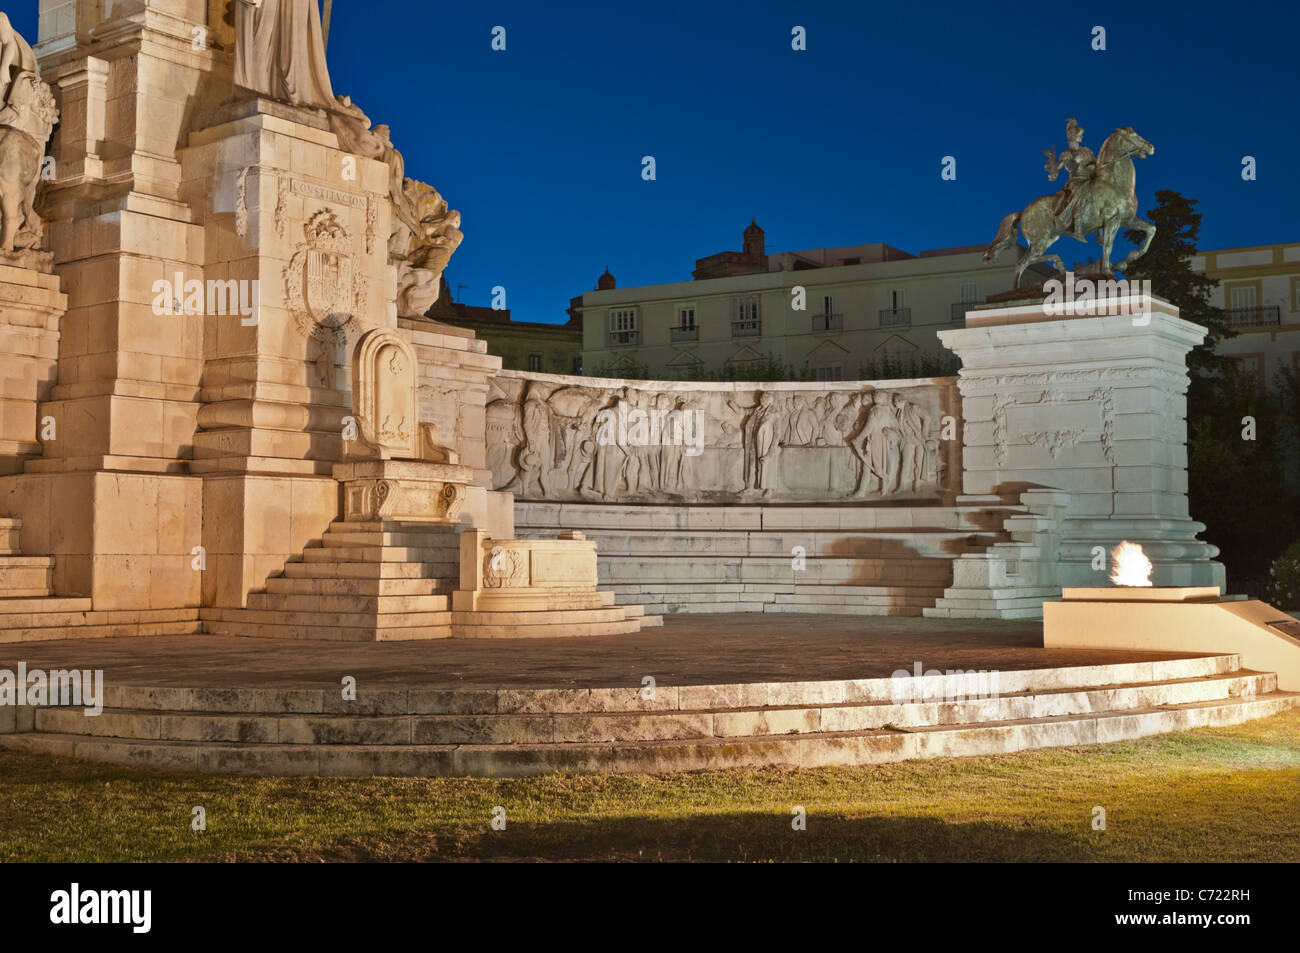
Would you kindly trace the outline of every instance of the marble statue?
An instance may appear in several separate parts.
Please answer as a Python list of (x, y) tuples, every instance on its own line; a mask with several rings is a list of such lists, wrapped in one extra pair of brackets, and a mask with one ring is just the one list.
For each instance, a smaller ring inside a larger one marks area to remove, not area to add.
[[(1012, 288), (1018, 288), (1024, 271), (1032, 264), (1048, 261), (1063, 275), (1067, 269), (1060, 256), (1048, 253), (1048, 249), (1063, 234), (1084, 242), (1090, 234), (1097, 233), (1103, 250), (1099, 259), (1084, 269), (1109, 275), (1124, 270), (1147, 252), (1155, 236), (1155, 227), (1138, 216), (1133, 155), (1144, 158), (1154, 154), (1154, 146), (1127, 126), (1112, 132), (1096, 155), (1082, 145), (1083, 130), (1072, 117), (1067, 124), (1068, 149), (1058, 157), (1052, 150), (1045, 150), (1049, 180), (1054, 181), (1063, 168), (1070, 178), (1061, 192), (1034, 200), (1021, 211), (1011, 213), (1003, 218), (996, 236), (983, 256), (988, 263), (1017, 242), (1017, 227), (1029, 247), (1021, 249)], [(1144, 241), (1116, 266), (1111, 264), (1114, 240), (1124, 228), (1144, 232)]]
[(32, 251), (40, 246), (43, 240), (42, 220), (34, 209), (36, 190), (41, 178), (42, 163), (51, 132), (58, 119), (58, 111), (51, 88), (41, 80), (32, 48), (12, 26), (5, 14), (0, 13), (0, 217), (0, 252), (10, 263), (31, 265)]
[(333, 110), (336, 104), (329, 77), (320, 17), (317, 0), (235, 0), (236, 34), (234, 61), (234, 86), (270, 99), (296, 106)]

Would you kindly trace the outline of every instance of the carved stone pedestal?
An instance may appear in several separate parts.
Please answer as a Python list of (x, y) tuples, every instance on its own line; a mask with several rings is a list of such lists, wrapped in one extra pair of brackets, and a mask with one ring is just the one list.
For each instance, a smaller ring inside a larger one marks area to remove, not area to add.
[(1037, 552), (1034, 545), (1023, 546), (1021, 559), (1054, 562), (1051, 581), (1057, 586), (1096, 585), (1103, 575), (1093, 566), (1096, 546), (1109, 551), (1124, 539), (1140, 543), (1155, 564), (1154, 581), (1162, 585), (1224, 585), (1224, 567), (1213, 560), (1218, 549), (1195, 538), (1206, 527), (1190, 518), (1187, 495), (1186, 422), (1187, 352), (1204, 340), (1205, 329), (1181, 319), (1177, 308), (1160, 298), (1137, 294), (1105, 301), (1076, 301), (1060, 313), (1050, 313), (1042, 301), (969, 312), (966, 327), (939, 332), (942, 341), (963, 359), (959, 380), (964, 418), (963, 489), (969, 495), (995, 494), (1013, 500), (1023, 490), (1039, 487), (1068, 492), (1068, 509), (1054, 527), (1039, 513), (1034, 529), (1052, 532), (1055, 552)]
[(509, 638), (624, 634), (662, 622), (658, 617), (645, 618), (643, 606), (616, 606), (614, 593), (597, 590), (596, 544), (579, 532), (564, 532), (556, 539), (524, 540), (492, 539), (486, 531), (466, 528), (460, 535), (460, 587), (452, 596), (454, 638)]
[(343, 485), (344, 503), (344, 520), (348, 522), (389, 521), (442, 523), (455, 524), (466, 501), (472, 470), (461, 465), (391, 460), (365, 460), (334, 465), (334, 477)]

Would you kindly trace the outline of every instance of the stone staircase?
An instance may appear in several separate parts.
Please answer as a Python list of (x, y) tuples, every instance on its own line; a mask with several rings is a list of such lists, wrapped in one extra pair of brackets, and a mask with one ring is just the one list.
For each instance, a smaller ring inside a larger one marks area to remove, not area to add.
[(425, 523), (335, 521), (327, 530), (319, 544), (305, 548), (300, 558), (286, 564), (281, 574), (268, 578), (265, 591), (249, 593), (247, 608), (204, 608), (199, 615), (208, 634), (343, 641), (385, 641), (451, 637), (450, 597), (459, 571), (459, 544), (453, 526)]
[(1056, 563), (1061, 530), (1069, 507), (1069, 494), (1053, 489), (1036, 489), (1019, 493), (1019, 504), (1008, 506), (1003, 498), (995, 496), (964, 496), (957, 499), (961, 506), (989, 506), (1000, 515), (1003, 538), (980, 550), (967, 551), (953, 561), (953, 583), (934, 604), (924, 610), (925, 617), (1010, 619), (1041, 618), (1043, 601), (1059, 599), (1061, 593)]
[(591, 593), (582, 607), (530, 612), (453, 612), (451, 598), (460, 576), (460, 542), (455, 525), (393, 521), (336, 521), (328, 528), (319, 544), (306, 547), (300, 559), (287, 562), (281, 574), (268, 578), (265, 590), (249, 594), (247, 608), (204, 608), (199, 613), (208, 634), (341, 641), (388, 641), (449, 638), (512, 638), (625, 634), (662, 621), (645, 615), (642, 606), (616, 606), (613, 592)]
[(22, 520), (15, 517), (2, 517), (0, 521), (0, 643), (6, 643), (114, 636), (190, 634), (199, 631), (196, 611), (192, 609), (158, 610), (94, 611), (90, 597), (61, 597), (53, 595), (54, 556), (23, 556), (20, 543)]
[(126, 687), (108, 684), (103, 714), (89, 718), (78, 708), (21, 708), (0, 731), (0, 747), (27, 752), (174, 770), (269, 775), (527, 776), (554, 772), (627, 773), (785, 765), (803, 767), (873, 764), (916, 758), (998, 754), (1043, 747), (1103, 743), (1198, 727), (1234, 724), (1300, 707), (1300, 694), (1279, 692), (1275, 675), (1243, 670), (1237, 655), (999, 672), (995, 695), (961, 701), (973, 683), (969, 674), (932, 675), (909, 683), (900, 699), (900, 682), (888, 678), (803, 682), (768, 682), (658, 687), (653, 698), (643, 698), (641, 685), (570, 689), (459, 689), (446, 686), (359, 692), (356, 701), (343, 701), (336, 690)]
[(642, 603), (652, 612), (795, 612), (918, 617), (952, 594), (955, 561), (1013, 543), (1020, 528), (1013, 520), (1035, 517), (1027, 505), (991, 496), (953, 506), (906, 504), (839, 506), (614, 506), (591, 504), (516, 503), (516, 533), (522, 537), (543, 536), (561, 527), (579, 530), (598, 542), (600, 584), (612, 588), (620, 602)]

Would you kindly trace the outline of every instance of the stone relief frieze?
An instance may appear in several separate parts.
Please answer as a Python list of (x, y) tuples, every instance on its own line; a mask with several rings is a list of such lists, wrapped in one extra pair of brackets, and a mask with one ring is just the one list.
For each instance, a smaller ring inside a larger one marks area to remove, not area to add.
[(947, 474), (940, 441), (946, 385), (924, 383), (879, 391), (869, 384), (853, 389), (793, 389), (787, 385), (659, 387), (653, 382), (578, 382), (571, 378), (496, 377), (486, 410), (487, 460), (496, 489), (509, 490), (522, 500), (633, 502), (800, 502), (928, 497), (942, 492)]

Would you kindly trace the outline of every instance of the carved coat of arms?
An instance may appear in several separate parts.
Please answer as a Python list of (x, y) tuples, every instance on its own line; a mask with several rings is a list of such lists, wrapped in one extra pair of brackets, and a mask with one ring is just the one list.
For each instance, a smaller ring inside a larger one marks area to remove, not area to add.
[(342, 343), (366, 307), (366, 282), (361, 270), (361, 262), (349, 234), (334, 212), (325, 209), (314, 214), (304, 227), (305, 241), (300, 243), (285, 269), (286, 301), (301, 332), (324, 343)]

